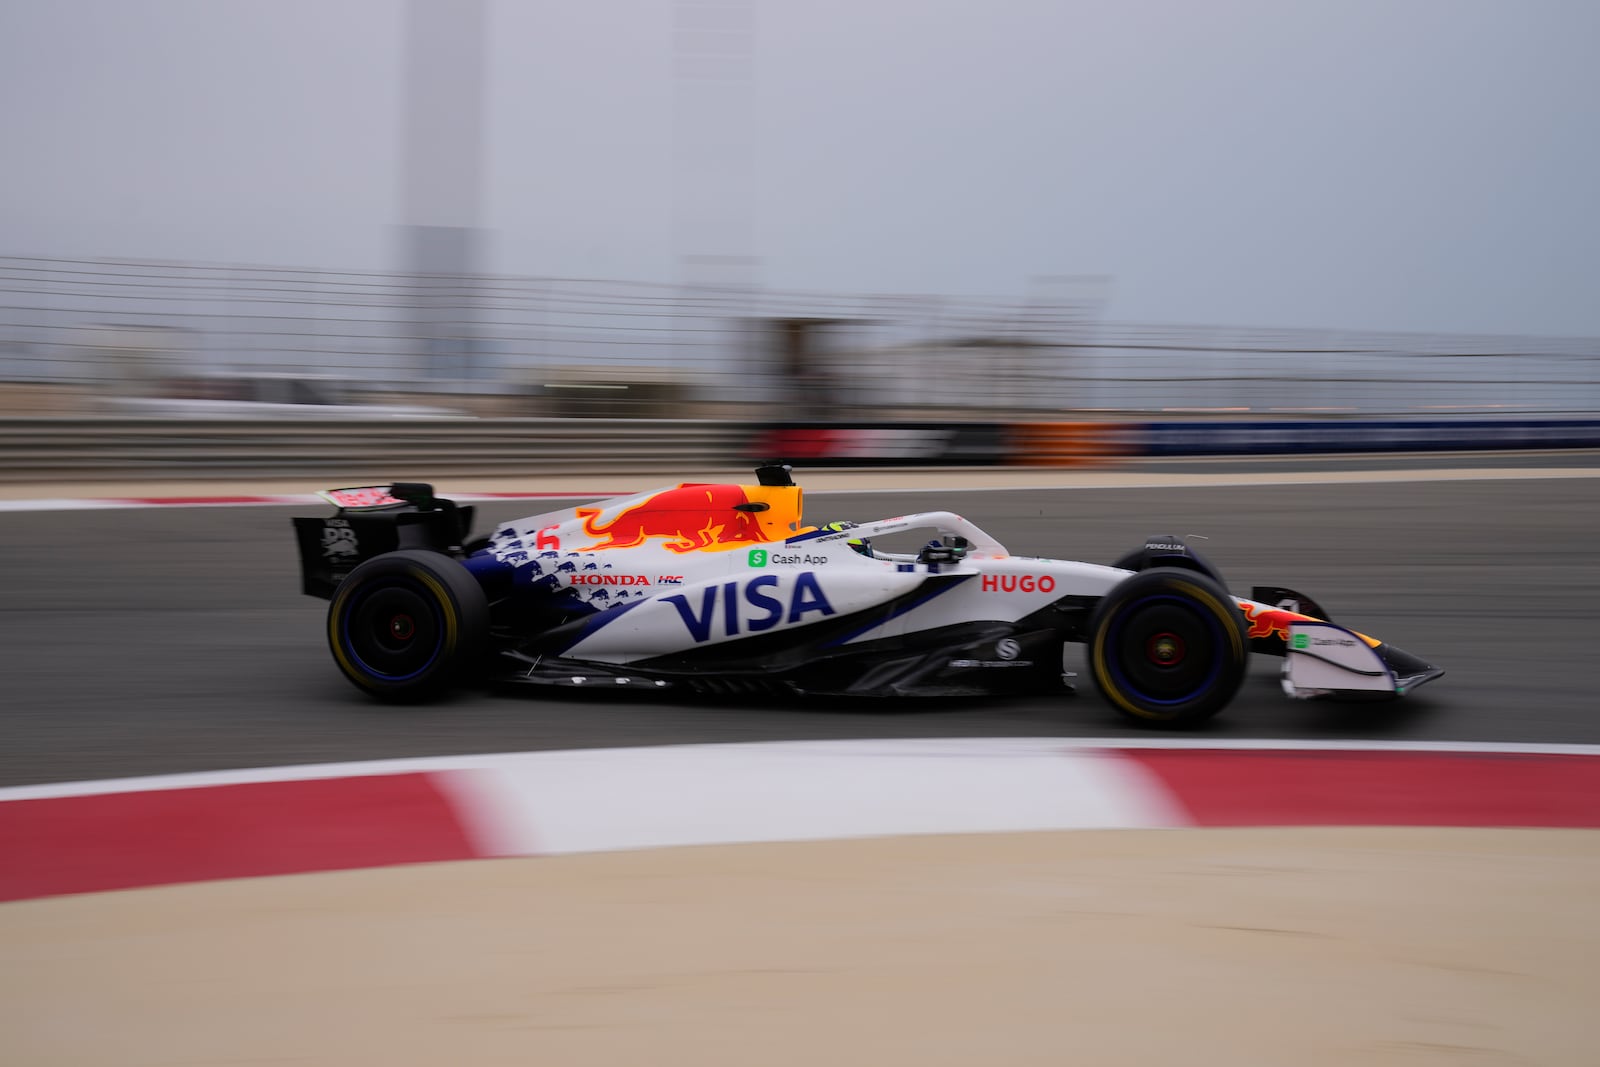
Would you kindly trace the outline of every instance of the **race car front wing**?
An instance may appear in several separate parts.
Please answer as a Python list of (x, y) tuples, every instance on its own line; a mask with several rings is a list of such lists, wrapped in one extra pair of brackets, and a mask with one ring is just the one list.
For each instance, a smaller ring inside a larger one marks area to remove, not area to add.
[(1360, 635), (1329, 622), (1307, 620), (1294, 622), (1289, 629), (1282, 680), (1283, 691), (1292, 698), (1305, 699), (1323, 696), (1376, 699), (1400, 697), (1419, 686), (1442, 676), (1445, 672), (1400, 649), (1382, 643), (1374, 645)]

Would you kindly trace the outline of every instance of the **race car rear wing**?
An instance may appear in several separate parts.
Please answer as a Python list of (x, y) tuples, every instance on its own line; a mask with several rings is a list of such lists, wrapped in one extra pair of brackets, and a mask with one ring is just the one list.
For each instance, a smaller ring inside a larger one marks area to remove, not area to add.
[(300, 557), (303, 593), (323, 599), (330, 599), (338, 585), (360, 562), (400, 548), (423, 548), (451, 554), (459, 554), (471, 528), (475, 508), (436, 497), (430, 484), (397, 482), (389, 485), (328, 490), (319, 494), (339, 509), (330, 517), (297, 517), (293, 519)]

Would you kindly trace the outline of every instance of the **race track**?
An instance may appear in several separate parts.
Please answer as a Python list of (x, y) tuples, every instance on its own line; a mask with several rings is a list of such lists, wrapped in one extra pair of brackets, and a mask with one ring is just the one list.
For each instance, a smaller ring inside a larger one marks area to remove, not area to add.
[[(0, 785), (224, 768), (470, 752), (785, 739), (936, 736), (1148, 736), (1115, 716), (1084, 677), (1076, 698), (837, 708), (689, 702), (656, 697), (575, 699), (564, 693), (465, 694), (445, 705), (393, 710), (368, 701), (336, 674), (322, 639), (323, 603), (301, 596), (288, 517), (301, 508), (254, 507), (0, 513), (0, 545), (5, 595), (0, 610), (6, 689), (0, 724)], [(1600, 575), (1594, 553), (1599, 500), (1594, 479), (1520, 480), (1132, 489), (1010, 490), (879, 495), (807, 493), (809, 520), (865, 519), (923, 508), (957, 510), (998, 536), (1013, 552), (1109, 562), (1151, 533), (1202, 534), (1200, 546), (1239, 593), (1258, 581), (1303, 589), (1341, 620), (1447, 668), (1447, 676), (1404, 701), (1368, 707), (1293, 703), (1278, 692), (1275, 661), (1261, 659), (1236, 704), (1198, 736), (1564, 742), (1600, 743), (1594, 693)], [(485, 505), (481, 524), (557, 505), (514, 501)]]

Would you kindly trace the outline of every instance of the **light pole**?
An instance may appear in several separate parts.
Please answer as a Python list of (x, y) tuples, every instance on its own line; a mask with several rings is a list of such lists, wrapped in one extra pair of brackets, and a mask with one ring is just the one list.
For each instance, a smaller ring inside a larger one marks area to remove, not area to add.
[(473, 327), (469, 289), (480, 268), (485, 106), (486, 0), (407, 0), (401, 100), (402, 110), (400, 255), (409, 280), (411, 319), (420, 374), (431, 379), (467, 378), (473, 376)]

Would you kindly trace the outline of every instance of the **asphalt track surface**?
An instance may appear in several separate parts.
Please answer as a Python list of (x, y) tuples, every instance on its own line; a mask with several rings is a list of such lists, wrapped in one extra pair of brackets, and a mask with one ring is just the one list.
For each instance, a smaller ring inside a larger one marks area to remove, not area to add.
[[(0, 785), (240, 767), (496, 751), (791, 739), (994, 736), (1150, 736), (1115, 715), (1084, 676), (1077, 695), (980, 701), (851, 705), (712, 703), (656, 694), (588, 696), (561, 691), (468, 692), (437, 706), (395, 709), (365, 699), (336, 672), (321, 636), (325, 604), (301, 595), (289, 516), (305, 508), (223, 507), (0, 514), (0, 635), (5, 683), (0, 720)], [(1346, 623), (1446, 667), (1447, 676), (1401, 701), (1369, 706), (1289, 702), (1277, 688), (1278, 661), (1260, 657), (1235, 704), (1193, 738), (1325, 738), (1600, 743), (1600, 568), (1595, 555), (1600, 499), (1596, 479), (1518, 480), (1513, 472), (1503, 480), (1114, 489), (1011, 490), (841, 495), (807, 493), (810, 520), (865, 519), (935, 507), (961, 512), (994, 534), (1014, 552), (1108, 562), (1154, 533), (1203, 534), (1202, 549), (1238, 593), (1268, 582), (1301, 589)], [(557, 507), (557, 502), (511, 501), (482, 506), (484, 523)]]

